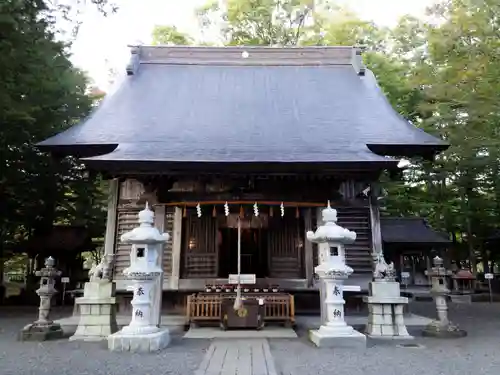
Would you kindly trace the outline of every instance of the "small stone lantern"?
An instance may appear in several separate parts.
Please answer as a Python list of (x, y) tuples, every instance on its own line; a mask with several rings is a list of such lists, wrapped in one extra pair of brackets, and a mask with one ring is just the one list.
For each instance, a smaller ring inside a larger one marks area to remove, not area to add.
[(40, 270), (35, 272), (36, 276), (40, 277), (40, 287), (36, 292), (40, 298), (39, 315), (38, 319), (33, 323), (26, 326), (21, 330), (19, 337), (20, 341), (43, 341), (51, 339), (63, 338), (63, 332), (60, 325), (52, 321), (49, 317), (51, 305), (51, 299), (57, 292), (54, 286), (56, 277), (60, 276), (61, 272), (54, 267), (55, 262), (53, 258), (50, 257), (45, 260), (45, 267)]
[(162, 234), (153, 226), (154, 220), (154, 214), (146, 203), (146, 208), (138, 214), (140, 226), (122, 235), (121, 242), (132, 244), (130, 255), (130, 266), (123, 271), (124, 275), (133, 283), (129, 289), (133, 291), (132, 306), (132, 318), (130, 324), (118, 332), (108, 337), (108, 346), (110, 350), (121, 351), (155, 351), (165, 348), (170, 342), (169, 331), (160, 329), (158, 322), (161, 307), (160, 303), (162, 283), (158, 283), (158, 279), (162, 280), (163, 276), (160, 254), (163, 249), (163, 244), (170, 238), (166, 232)]
[(339, 346), (366, 346), (366, 337), (346, 324), (344, 317), (344, 308), (345, 300), (343, 299), (344, 281), (353, 273), (353, 269), (345, 264), (345, 244), (353, 243), (356, 239), (356, 233), (343, 228), (337, 225), (337, 211), (331, 208), (328, 201), (328, 206), (322, 212), (323, 225), (317, 228), (316, 232), (307, 231), (307, 240), (318, 244), (319, 264), (315, 269), (315, 273), (319, 277), (322, 325), (319, 329), (310, 331), (309, 339), (316, 345), (328, 347)]
[(432, 321), (423, 331), (423, 335), (435, 337), (448, 338), (463, 337), (467, 335), (466, 331), (460, 329), (460, 328), (449, 321), (448, 316), (447, 297), (450, 292), (446, 285), (446, 277), (452, 273), (443, 267), (443, 261), (440, 257), (436, 256), (433, 261), (434, 265), (428, 275), (431, 279), (432, 284), (430, 293), (433, 295), (436, 305), (437, 311), (437, 320)]

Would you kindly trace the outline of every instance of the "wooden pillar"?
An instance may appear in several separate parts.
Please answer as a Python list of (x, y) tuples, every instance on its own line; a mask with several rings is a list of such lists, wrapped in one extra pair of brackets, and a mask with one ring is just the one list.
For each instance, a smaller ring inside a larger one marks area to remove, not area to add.
[(371, 196), (369, 199), (370, 217), (371, 233), (372, 243), (372, 247), (373, 269), (374, 269), (377, 255), (382, 254), (383, 256), (383, 250), (381, 230), (379, 205), (378, 205), (376, 196)]
[[(156, 323), (159, 328), (161, 324), (162, 295), (163, 297), (163, 283), (165, 276), (163, 273), (162, 277), (158, 277), (156, 281), (156, 294), (153, 299), (153, 317), (152, 321)], [(165, 205), (155, 205), (154, 208), (154, 225), (161, 234), (165, 232)], [(163, 263), (164, 245), (159, 253), (159, 257), (158, 261), (163, 270)]]
[[(305, 236), (304, 251), (304, 260), (306, 281), (306, 285), (308, 288), (313, 286), (314, 268), (313, 249), (313, 245), (311, 241), (307, 240), (306, 234)], [(312, 225), (312, 213), (311, 208), (308, 208), (305, 213), (304, 222), (305, 234), (308, 231), (313, 230)]]
[(182, 209), (179, 207), (175, 207), (174, 216), (173, 230), (172, 237), (172, 264), (171, 269), (170, 288), (178, 291), (179, 285), (181, 258), (182, 232)]
[(103, 278), (112, 280), (113, 276), (113, 266), (114, 262), (115, 248), (117, 225), (117, 213), (119, 194), (119, 180), (116, 178), (109, 181), (108, 203), (107, 212), (106, 230), (105, 234), (104, 251), (103, 258), (104, 256), (105, 266), (103, 272)]

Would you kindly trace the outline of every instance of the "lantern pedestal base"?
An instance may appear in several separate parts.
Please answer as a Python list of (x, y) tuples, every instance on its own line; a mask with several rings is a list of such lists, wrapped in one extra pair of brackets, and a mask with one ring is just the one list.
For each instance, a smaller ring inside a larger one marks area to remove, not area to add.
[(52, 323), (48, 325), (44, 325), (30, 324), (24, 327), (20, 332), (18, 337), (20, 341), (45, 341), (50, 340), (59, 339), (63, 338), (64, 334), (62, 329), (60, 325), (56, 323)]
[(168, 330), (161, 330), (157, 332), (146, 334), (128, 334), (121, 331), (108, 336), (108, 349), (112, 351), (146, 352), (155, 352), (166, 348), (170, 342), (170, 335)]
[(317, 347), (338, 348), (358, 348), (362, 349), (366, 348), (366, 336), (350, 327), (348, 326), (342, 327), (338, 330), (323, 326), (318, 330), (313, 330), (309, 331), (309, 340), (314, 343)]
[(442, 323), (438, 321), (434, 321), (429, 324), (426, 327), (422, 332), (422, 335), (426, 337), (445, 338), (461, 338), (467, 336), (467, 332), (461, 329), (457, 326), (451, 323), (446, 324), (442, 324)]

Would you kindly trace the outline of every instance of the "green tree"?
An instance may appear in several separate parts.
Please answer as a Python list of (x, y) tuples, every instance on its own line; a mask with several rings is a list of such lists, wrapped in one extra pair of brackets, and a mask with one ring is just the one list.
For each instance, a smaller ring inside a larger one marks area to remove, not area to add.
[(175, 26), (155, 26), (153, 30), (152, 37), (152, 45), (189, 45), (193, 44), (194, 40), (188, 35), (184, 33), (179, 31)]
[[(4, 250), (37, 233), (49, 230), (54, 223), (62, 222), (71, 217), (67, 209), (67, 196), (75, 196), (78, 202), (92, 200), (96, 205), (101, 198), (99, 185), (87, 178), (83, 168), (73, 159), (67, 158), (58, 163), (38, 150), (36, 143), (73, 125), (89, 112), (92, 106), (92, 100), (87, 94), (87, 79), (82, 73), (74, 68), (68, 58), (65, 45), (55, 40), (52, 13), (42, 0), (12, 1), (0, 3), (0, 27), (2, 34), (0, 41), (0, 78), (2, 85), (0, 92), (0, 192), (2, 197), (0, 211), (0, 257), (5, 256)], [(104, 221), (103, 213), (85, 212), (93, 208), (79, 202), (86, 223)]]
[(221, 9), (219, 1), (211, 1), (197, 11), (202, 28), (219, 27), (222, 43), (226, 45), (267, 45), (272, 46), (300, 44), (301, 40), (307, 36), (311, 28), (308, 24), (312, 19), (312, 2), (308, 0), (227, 0), (225, 8)]

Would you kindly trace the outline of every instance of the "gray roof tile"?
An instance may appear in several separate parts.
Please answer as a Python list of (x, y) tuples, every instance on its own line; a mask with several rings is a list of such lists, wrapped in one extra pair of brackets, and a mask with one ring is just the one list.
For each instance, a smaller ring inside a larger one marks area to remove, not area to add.
[(367, 70), (364, 76), (359, 76), (353, 66), (344, 62), (329, 65), (324, 63), (300, 65), (295, 62), (287, 65), (234, 65), (215, 62), (208, 64), (193, 61), (184, 64), (177, 59), (175, 63), (153, 62), (149, 53), (148, 61), (140, 63), (134, 74), (127, 77), (115, 93), (107, 97), (96, 111), (85, 121), (39, 144), (55, 151), (58, 147), (71, 146), (75, 151), (87, 145), (114, 144), (121, 146), (107, 156), (97, 156), (97, 160), (218, 161), (236, 162), (245, 161), (261, 162), (276, 161), (299, 162), (364, 161), (388, 160), (369, 151), (367, 145), (394, 145), (432, 150), (447, 148), (445, 143), (413, 126), (395, 112), (379, 88), (373, 74)]

